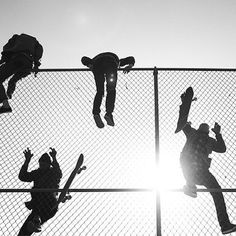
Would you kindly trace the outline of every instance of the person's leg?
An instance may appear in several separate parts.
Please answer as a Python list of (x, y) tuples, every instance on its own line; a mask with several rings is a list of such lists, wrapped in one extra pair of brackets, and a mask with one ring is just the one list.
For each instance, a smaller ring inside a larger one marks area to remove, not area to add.
[(29, 232), (28, 227), (28, 223), (33, 219), (35, 215), (33, 211), (31, 213), (27, 218), (21, 228), (19, 232), (18, 236), (27, 236), (32, 235), (33, 232)]
[(106, 88), (107, 92), (106, 103), (106, 111), (105, 118), (107, 122), (108, 125), (113, 126), (114, 126), (114, 122), (112, 113), (113, 113), (115, 105), (116, 93), (117, 75), (117, 70), (111, 70), (106, 72)]
[(104, 84), (105, 80), (104, 75), (102, 72), (96, 72), (98, 71), (94, 72), (94, 77), (96, 85), (96, 93), (93, 104), (93, 112), (92, 110), (93, 115), (101, 114), (100, 113), (100, 108), (104, 94)]
[(0, 66), (0, 103), (4, 103), (3, 102), (8, 99), (6, 93), (5, 89), (3, 85), (3, 82), (9, 77), (14, 74), (16, 67), (15, 69), (15, 64), (12, 62), (8, 62), (10, 63), (5, 63)]
[(103, 128), (104, 126), (104, 124), (100, 116), (100, 109), (102, 101), (104, 94), (104, 81), (105, 83), (104, 73), (101, 71), (94, 71), (94, 77), (96, 85), (96, 94), (94, 98), (93, 106), (93, 110), (92, 111), (95, 122), (98, 128)]
[(46, 209), (46, 206), (43, 210), (42, 208), (40, 214), (41, 221), (41, 225), (42, 225), (50, 219), (54, 217), (58, 210), (58, 208), (51, 209), (53, 208), (49, 206)]
[[(18, 55), (13, 58), (10, 62), (3, 64), (0, 68), (0, 83), (1, 81), (0, 90), (0, 103), (4, 104), (3, 105), (0, 109), (0, 113), (2, 113), (11, 112), (12, 110), (8, 101), (8, 98), (11, 98), (13, 93), (14, 92), (17, 81), (18, 81), (23, 78), (30, 74), (32, 67), (32, 62), (28, 60), (25, 56), (21, 55)], [(8, 84), (7, 95), (6, 94), (4, 86), (2, 84), (9, 76), (13, 75)]]
[[(227, 228), (233, 227), (234, 226), (230, 223), (226, 208), (224, 197), (222, 192), (210, 192), (211, 195), (214, 201), (215, 206), (218, 220), (220, 226), (222, 230), (222, 232)], [(201, 183), (199, 183), (203, 185), (208, 189), (221, 189), (221, 187), (216, 179), (209, 171), (210, 170), (207, 170), (202, 173), (201, 174)], [(234, 231), (229, 231), (232, 232)]]
[(20, 71), (15, 73), (11, 79), (10, 79), (8, 83), (7, 94), (8, 98), (11, 99), (16, 87), (16, 83), (23, 78), (27, 76), (31, 73), (31, 69), (30, 68), (26, 69), (28, 68), (24, 68)]
[(197, 191), (196, 193), (197, 188), (195, 183), (194, 174), (194, 165), (190, 162), (186, 161), (187, 158), (187, 161), (190, 157), (181, 154), (180, 163), (182, 170), (182, 172), (186, 182), (186, 184), (183, 188), (183, 193), (191, 197), (196, 198), (197, 196)]

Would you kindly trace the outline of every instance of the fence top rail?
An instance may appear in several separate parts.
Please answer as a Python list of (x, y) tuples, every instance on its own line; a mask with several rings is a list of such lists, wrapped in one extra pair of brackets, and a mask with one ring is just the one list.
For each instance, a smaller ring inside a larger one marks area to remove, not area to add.
[[(150, 67), (148, 68), (132, 68), (129, 70), (134, 71), (151, 71), (155, 70), (160, 71), (229, 71), (236, 72), (236, 68), (161, 68), (156, 67), (150, 68)], [(67, 72), (84, 71), (91, 71), (90, 69), (84, 68), (43, 68), (45, 69), (40, 69), (37, 71), (42, 72)], [(120, 71), (124, 71), (121, 68), (117, 70)]]
[[(86, 189), (82, 188), (80, 189), (69, 189), (69, 192), (152, 192), (157, 191), (156, 189), (146, 188), (94, 188), (90, 189), (88, 188)], [(61, 192), (64, 190), (62, 189), (12, 189), (8, 188), (10, 189), (0, 189), (0, 193), (8, 192)], [(200, 192), (236, 192), (236, 189), (234, 188), (225, 188), (223, 189), (198, 189), (195, 191)], [(181, 188), (177, 188), (179, 189), (166, 189), (162, 191), (165, 192), (167, 191), (170, 192), (183, 192), (183, 189)]]

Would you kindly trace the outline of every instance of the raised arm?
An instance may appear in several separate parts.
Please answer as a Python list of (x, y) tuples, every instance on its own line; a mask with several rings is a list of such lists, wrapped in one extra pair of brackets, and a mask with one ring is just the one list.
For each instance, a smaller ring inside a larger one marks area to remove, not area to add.
[(217, 140), (213, 143), (213, 147), (212, 150), (219, 153), (223, 153), (226, 152), (226, 146), (224, 141), (220, 132), (221, 130), (221, 126), (217, 123), (215, 123), (214, 128), (211, 130), (215, 133), (216, 139)]
[(25, 161), (20, 170), (18, 177), (21, 181), (25, 182), (29, 182), (33, 181), (33, 176), (32, 172), (28, 172), (28, 169), (29, 163), (33, 155), (28, 147), (26, 150), (24, 150)]
[(57, 153), (55, 149), (50, 147), (51, 151), (49, 153), (53, 160), (52, 162), (52, 166), (57, 175), (58, 178), (62, 178), (62, 172), (59, 164), (56, 158), (56, 155)]

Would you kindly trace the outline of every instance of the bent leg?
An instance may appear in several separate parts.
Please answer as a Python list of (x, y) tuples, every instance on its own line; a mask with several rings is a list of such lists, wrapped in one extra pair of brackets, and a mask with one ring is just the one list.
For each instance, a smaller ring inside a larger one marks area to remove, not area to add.
[(29, 232), (27, 228), (28, 223), (33, 219), (35, 214), (34, 214), (33, 210), (31, 213), (27, 218), (21, 228), (19, 232), (18, 236), (29, 236), (33, 234), (33, 232)]
[(2, 103), (5, 99), (6, 101), (7, 97), (5, 89), (3, 85), (3, 82), (9, 77), (14, 74), (16, 68), (15, 67), (14, 63), (10, 62), (8, 63), (2, 64), (0, 67), (0, 103)]
[[(215, 206), (218, 220), (219, 224), (222, 227), (220, 228), (224, 227), (224, 225), (229, 223), (229, 219), (226, 208), (224, 197), (222, 192), (210, 192), (211, 195), (214, 201)], [(202, 184), (208, 189), (221, 189), (221, 187), (214, 176), (207, 170), (204, 174), (203, 182)]]

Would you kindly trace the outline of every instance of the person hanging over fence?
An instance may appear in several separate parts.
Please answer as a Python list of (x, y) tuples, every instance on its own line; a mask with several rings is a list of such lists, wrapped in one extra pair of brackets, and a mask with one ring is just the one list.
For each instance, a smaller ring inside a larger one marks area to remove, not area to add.
[[(58, 189), (60, 181), (62, 177), (62, 172), (56, 158), (57, 151), (53, 148), (49, 148), (52, 150), (48, 153), (45, 153), (40, 157), (39, 162), (39, 168), (28, 173), (28, 167), (30, 162), (33, 155), (28, 147), (24, 152), (25, 157), (25, 161), (19, 172), (19, 180), (26, 182), (33, 182), (34, 184), (33, 189), (49, 188)], [(52, 192), (31, 192), (31, 201), (25, 203), (26, 207), (31, 211), (30, 215), (27, 218), (20, 230), (18, 236), (25, 236), (32, 235), (32, 233), (41, 231), (41, 226), (55, 215), (58, 210), (57, 199), (58, 193)], [(52, 162), (50, 157), (50, 156), (52, 157)]]
[[(0, 67), (0, 102), (2, 105), (0, 108), (0, 114), (5, 113), (12, 112), (12, 109), (10, 105), (8, 100), (11, 99), (16, 87), (16, 83), (21, 79), (24, 78), (30, 74), (32, 70), (35, 71), (35, 75), (40, 65), (41, 65), (40, 60), (43, 54), (43, 48), (41, 44), (37, 40), (35, 37), (23, 33), (19, 35), (15, 33), (3, 47), (3, 51), (1, 52)], [(6, 92), (3, 83), (8, 77), (12, 76), (8, 83), (7, 94)]]
[(93, 72), (96, 85), (96, 89), (97, 91), (94, 100), (93, 105), (93, 109), (92, 111), (96, 125), (100, 128), (104, 128), (104, 124), (100, 116), (100, 108), (104, 94), (104, 84), (106, 79), (106, 88), (107, 92), (106, 101), (106, 113), (104, 117), (108, 125), (114, 126), (113, 114), (115, 103), (116, 95), (117, 73), (118, 68), (125, 66), (123, 73), (128, 73), (135, 63), (135, 59), (131, 56), (124, 58), (120, 59), (116, 54), (109, 52), (105, 52), (100, 54), (99, 54), (92, 59), (88, 57), (84, 56), (81, 60), (82, 64), (90, 68)]
[[(200, 124), (199, 128), (197, 130), (191, 127), (191, 122), (187, 122), (182, 130), (186, 136), (187, 139), (185, 144), (181, 153), (180, 160), (181, 167), (186, 181), (186, 185), (184, 187), (184, 193), (192, 197), (197, 197), (197, 191), (196, 185), (202, 185), (209, 189), (213, 189), (220, 190), (221, 187), (216, 179), (213, 175), (209, 170), (211, 162), (211, 158), (209, 158), (209, 154), (213, 151), (219, 153), (224, 153), (226, 149), (225, 143), (220, 132), (222, 127), (216, 122), (212, 130), (215, 134), (215, 139), (209, 136), (209, 125), (205, 123)], [(218, 220), (221, 230), (223, 234), (227, 234), (236, 231), (236, 225), (231, 224), (228, 216), (224, 199), (222, 192), (219, 191), (215, 192), (210, 192), (210, 193), (214, 201)]]

